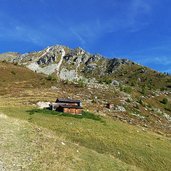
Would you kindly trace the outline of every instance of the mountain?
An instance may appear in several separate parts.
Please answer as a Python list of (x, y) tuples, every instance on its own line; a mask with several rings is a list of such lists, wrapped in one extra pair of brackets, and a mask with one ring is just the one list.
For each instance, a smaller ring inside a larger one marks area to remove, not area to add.
[(10, 53), (2, 54), (0, 57), (1, 60), (25, 65), (25, 66), (34, 71), (40, 73), (49, 74), (47, 75), (55, 73), (62, 79), (72, 80), (79, 79), (85, 77), (85, 75), (91, 76), (92, 75), (98, 74), (98, 78), (102, 77), (106, 74), (110, 74), (116, 71), (122, 64), (126, 64), (131, 65), (132, 62), (128, 60), (124, 59), (109, 59), (105, 58), (100, 55), (93, 55), (87, 52), (80, 48), (72, 49), (67, 48), (69, 47), (62, 46), (58, 45), (60, 46), (55, 46), (49, 47), (41, 51), (37, 52), (33, 52), (24, 54), (14, 53)]
[(142, 86), (146, 86), (150, 88), (157, 88), (166, 89), (171, 87), (170, 82), (170, 77), (161, 73), (155, 71), (143, 66), (137, 64), (127, 59), (121, 59), (117, 58), (109, 59), (102, 56), (98, 54), (94, 55), (87, 52), (81, 48), (71, 49), (65, 46), (58, 45), (56, 46), (52, 46), (45, 49), (41, 51), (36, 52), (32, 52), (24, 54), (14, 53), (5, 53), (0, 55), (0, 61), (5, 61), (25, 66), (31, 70), (37, 73), (43, 73), (47, 75), (54, 75), (58, 77), (63, 80), (67, 80), (72, 81), (77, 80), (83, 80), (85, 83), (90, 81), (111, 84), (109, 83), (118, 84), (120, 83), (137, 86), (137, 87)]

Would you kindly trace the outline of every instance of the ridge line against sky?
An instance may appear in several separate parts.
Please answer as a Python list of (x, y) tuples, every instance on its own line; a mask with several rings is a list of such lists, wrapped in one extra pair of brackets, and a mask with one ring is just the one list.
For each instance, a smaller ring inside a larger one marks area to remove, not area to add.
[(98, 0), (89, 0), (85, 1), (79, 0), (26, 0), (0, 0), (0, 53), (10, 51), (21, 52), (21, 53), (40, 50), (48, 46), (59, 44), (65, 45), (73, 48), (78, 46), (92, 53), (98, 53), (108, 57), (125, 57), (157, 70), (171, 73), (171, 13), (170, 8), (171, 2), (168, 0), (147, 0), (108, 0), (104, 1)]

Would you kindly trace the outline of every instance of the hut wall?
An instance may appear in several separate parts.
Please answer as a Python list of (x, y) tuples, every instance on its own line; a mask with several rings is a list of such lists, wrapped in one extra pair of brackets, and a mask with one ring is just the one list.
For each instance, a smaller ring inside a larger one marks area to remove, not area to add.
[(73, 108), (70, 108), (70, 113), (75, 114), (75, 110), (77, 109)]
[(75, 112), (75, 114), (81, 114), (82, 113), (82, 109), (76, 109)]
[(82, 113), (82, 109), (68, 108), (64, 108), (63, 111), (64, 113), (77, 114), (81, 114)]
[(69, 108), (64, 108), (63, 111), (65, 113), (70, 113), (70, 112)]

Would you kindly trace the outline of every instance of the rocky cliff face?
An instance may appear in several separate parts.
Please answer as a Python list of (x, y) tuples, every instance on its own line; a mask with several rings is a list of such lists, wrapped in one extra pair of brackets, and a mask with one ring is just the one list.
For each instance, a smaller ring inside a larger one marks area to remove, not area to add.
[(51, 74), (55, 74), (61, 78), (62, 79), (66, 80), (71, 80), (89, 77), (92, 78), (97, 78), (104, 75), (113, 73), (121, 66), (126, 64), (128, 65), (132, 63), (128, 60), (124, 59), (116, 59), (118, 58), (110, 59), (104, 58), (103, 56), (99, 55), (94, 55), (87, 52), (81, 48), (71, 49), (67, 47), (58, 45), (56, 46), (49, 47), (41, 51), (37, 52), (33, 52), (24, 54), (12, 53), (7, 53), (0, 56), (0, 60), (5, 60), (9, 62), (16, 63), (24, 65), (28, 68), (38, 73), (43, 73), (48, 75)]

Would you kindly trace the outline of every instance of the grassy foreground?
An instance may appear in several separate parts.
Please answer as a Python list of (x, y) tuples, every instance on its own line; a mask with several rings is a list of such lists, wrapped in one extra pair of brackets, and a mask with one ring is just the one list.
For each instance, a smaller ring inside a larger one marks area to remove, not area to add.
[[(68, 151), (69, 156), (61, 155), (60, 159), (64, 161), (65, 165), (65, 171), (66, 168), (76, 170), (128, 170), (163, 171), (167, 171), (171, 170), (171, 140), (169, 139), (145, 130), (140, 127), (136, 127), (125, 124), (118, 121), (114, 121), (108, 118), (102, 118), (98, 119), (92, 115), (91, 117), (82, 117), (78, 118), (74, 117), (68, 117), (68, 115), (64, 115), (51, 113), (46, 111), (36, 110), (30, 107), (20, 107), (14, 106), (9, 108), (7, 107), (0, 107), (0, 112), (5, 114), (19, 119), (28, 121), (28, 123), (41, 127), (53, 132), (56, 137), (62, 137), (68, 145), (64, 147), (66, 148), (61, 153)], [(51, 160), (54, 156), (49, 149), (46, 153), (46, 156), (42, 150), (42, 154), (48, 160), (43, 160), (44, 164), (40, 162), (41, 154), (37, 157), (40, 168), (47, 164), (48, 166), (47, 168), (52, 171), (51, 164), (48, 165), (49, 160)], [(74, 155), (78, 159), (73, 163)], [(53, 140), (45, 142), (48, 143), (52, 143)], [(40, 142), (40, 144), (44, 144), (44, 142)], [(74, 152), (78, 150), (78, 154)], [(61, 171), (63, 167), (61, 163)]]

